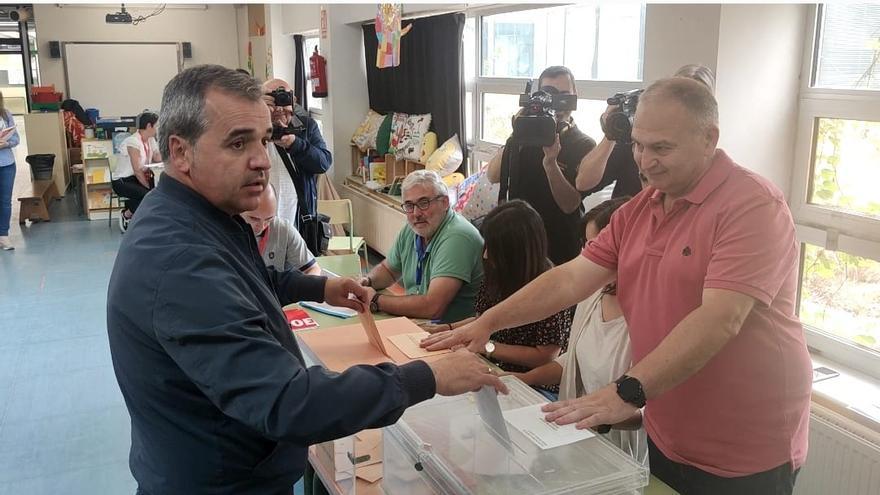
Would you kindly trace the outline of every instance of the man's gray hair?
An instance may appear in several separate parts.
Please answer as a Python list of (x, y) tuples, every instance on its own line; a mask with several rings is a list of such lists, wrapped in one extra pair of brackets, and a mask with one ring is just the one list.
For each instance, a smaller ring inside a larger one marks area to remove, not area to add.
[(205, 113), (205, 96), (209, 89), (215, 89), (252, 101), (260, 101), (262, 92), (259, 82), (250, 76), (219, 65), (198, 65), (181, 72), (169, 81), (164, 89), (158, 126), (158, 140), (161, 154), (164, 161), (170, 161), (169, 136), (176, 135), (194, 144), (208, 127), (207, 117)]
[(713, 126), (718, 126), (718, 105), (711, 91), (706, 85), (691, 78), (679, 77), (672, 77), (658, 80), (650, 85), (641, 96), (640, 103), (656, 99), (671, 99), (682, 105), (695, 119), (697, 126), (701, 129), (706, 130)]
[(416, 170), (407, 175), (401, 186), (402, 193), (417, 185), (432, 187), (436, 195), (448, 195), (448, 188), (441, 178), (436, 172), (427, 170)]

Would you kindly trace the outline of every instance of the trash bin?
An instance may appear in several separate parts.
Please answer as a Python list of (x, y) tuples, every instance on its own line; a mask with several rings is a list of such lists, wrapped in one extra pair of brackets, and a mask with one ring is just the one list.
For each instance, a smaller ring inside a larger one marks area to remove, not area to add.
[(34, 180), (51, 180), (53, 177), (55, 154), (35, 154), (26, 156), (25, 160), (31, 166), (32, 178)]

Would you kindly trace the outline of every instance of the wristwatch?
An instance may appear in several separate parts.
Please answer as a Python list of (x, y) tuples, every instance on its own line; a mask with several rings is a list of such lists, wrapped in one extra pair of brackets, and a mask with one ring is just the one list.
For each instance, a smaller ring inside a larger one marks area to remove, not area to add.
[(372, 298), (370, 304), (370, 311), (373, 313), (377, 313), (380, 311), (379, 307), (378, 300), (381, 294), (380, 293), (376, 293)]
[(646, 401), (646, 397), (642, 385), (638, 379), (626, 375), (624, 375), (615, 381), (617, 388), (617, 394), (622, 400), (639, 408), (645, 407)]
[(485, 357), (490, 358), (496, 349), (496, 346), (494, 341), (490, 340), (485, 344), (484, 349), (484, 351)]

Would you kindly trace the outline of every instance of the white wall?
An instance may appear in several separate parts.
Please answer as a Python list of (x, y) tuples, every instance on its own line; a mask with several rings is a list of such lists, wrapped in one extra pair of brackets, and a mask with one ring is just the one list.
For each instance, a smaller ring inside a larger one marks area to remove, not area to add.
[(284, 32), (290, 34), (300, 34), (319, 29), (320, 25), (320, 4), (283, 4), (282, 21)]
[(694, 63), (704, 65), (714, 70), (716, 67), (721, 5), (675, 5), (649, 4), (646, 8), (644, 61), (643, 76), (646, 82), (669, 76), (681, 66)]
[[(138, 25), (118, 25), (105, 23), (105, 13), (118, 11), (118, 4), (109, 4), (103, 7), (48, 4), (34, 4), (34, 14), (39, 42), (39, 58), (41, 81), (45, 84), (53, 84), (67, 95), (62, 60), (49, 58), (48, 41), (111, 41), (142, 42), (146, 41), (179, 42), (187, 41), (192, 43), (193, 58), (184, 61), (186, 66), (208, 63), (214, 63), (232, 67), (239, 67), (235, 11), (233, 5), (195, 5), (184, 8), (170, 6), (165, 12)], [(134, 16), (148, 14), (152, 9), (133, 9), (128, 9)]]
[(788, 195), (794, 155), (796, 123), (798, 107), (799, 77), (803, 55), (805, 18), (808, 6), (795, 4), (771, 5), (731, 5), (722, 6), (719, 36), (716, 97), (718, 101), (721, 129), (719, 146), (725, 149), (735, 161), (771, 180)]
[(288, 32), (284, 26), (283, 16), (284, 6), (280, 4), (265, 4), (266, 14), (267, 36), (270, 44), (272, 57), (272, 73), (275, 78), (280, 78), (286, 81), (292, 86), (293, 85), (295, 70), (295, 46), (293, 38)]

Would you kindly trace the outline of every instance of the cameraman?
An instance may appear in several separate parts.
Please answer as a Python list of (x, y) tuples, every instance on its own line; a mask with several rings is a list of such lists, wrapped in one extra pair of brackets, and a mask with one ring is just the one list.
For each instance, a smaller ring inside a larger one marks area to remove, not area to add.
[[(507, 200), (522, 199), (529, 203), (540, 215), (544, 223), (548, 238), (549, 257), (555, 265), (560, 265), (574, 258), (580, 251), (580, 231), (578, 224), (581, 214), (583, 195), (574, 187), (578, 164), (595, 145), (595, 141), (580, 131), (572, 120), (570, 111), (559, 111), (555, 113), (558, 132), (555, 143), (550, 146), (523, 146), (511, 143), (511, 138), (489, 163), (487, 173), (490, 182), (499, 184), (505, 168), (510, 178)], [(575, 79), (571, 71), (564, 66), (552, 66), (544, 70), (539, 78), (538, 87), (550, 93), (576, 94)], [(511, 153), (516, 153), (515, 159), (511, 161)]]
[[(595, 148), (586, 155), (581, 162), (577, 174), (576, 185), (577, 189), (587, 195), (600, 191), (616, 180), (616, 183), (611, 197), (634, 196), (640, 192), (642, 188), (638, 167), (634, 159), (631, 142), (615, 141), (611, 139), (606, 135)], [(715, 76), (711, 69), (700, 65), (690, 64), (678, 69), (672, 77), (685, 77), (693, 79), (705, 85), (714, 94)], [(619, 110), (618, 105), (609, 105), (600, 117), (600, 123), (604, 130), (607, 116)]]
[[(314, 229), (309, 229), (307, 224), (317, 216), (317, 175), (326, 173), (332, 163), (332, 157), (314, 119), (310, 118), (304, 110), (294, 113), (295, 100), (291, 105), (283, 106), (277, 105), (272, 93), (279, 89), (289, 93), (291, 89), (286, 81), (279, 79), (273, 79), (263, 83), (264, 100), (270, 108), (273, 127), (273, 136), (278, 134), (277, 128), (284, 128), (284, 134), (273, 141), (268, 152), (273, 165), (269, 180), (276, 179), (280, 183), (274, 184), (278, 192), (279, 216), (292, 221), (311, 249), (315, 244), (313, 237)], [(289, 176), (296, 192), (290, 190), (284, 176)]]

